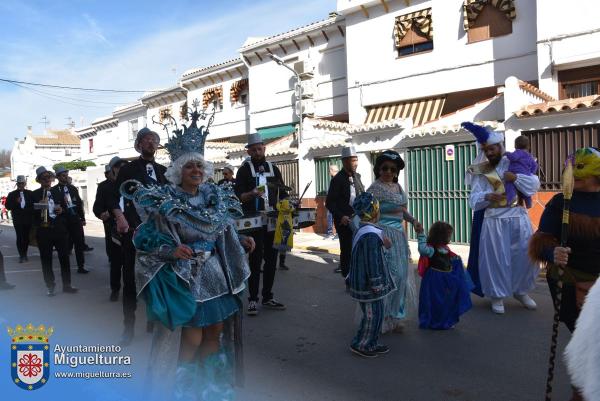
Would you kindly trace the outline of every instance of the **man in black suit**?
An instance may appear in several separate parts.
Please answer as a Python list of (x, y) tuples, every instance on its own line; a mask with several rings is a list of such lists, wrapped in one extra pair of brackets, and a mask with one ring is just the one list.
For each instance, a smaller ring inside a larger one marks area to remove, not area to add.
[(123, 266), (123, 260), (121, 246), (112, 239), (113, 234), (116, 230), (116, 224), (113, 210), (119, 209), (119, 202), (118, 191), (116, 187), (116, 178), (122, 165), (128, 163), (117, 156), (112, 158), (107, 166), (107, 179), (98, 184), (95, 201), (93, 205), (93, 212), (96, 217), (103, 221), (105, 236), (105, 241), (106, 251), (110, 265), (110, 280), (111, 294), (109, 300), (115, 303), (118, 299), (121, 286), (121, 273)]
[(85, 247), (85, 243), (83, 227), (86, 223), (82, 200), (76, 187), (69, 183), (69, 171), (65, 168), (61, 166), (54, 171), (59, 182), (54, 188), (60, 193), (66, 208), (64, 215), (70, 240), (73, 242), (78, 269), (77, 273), (85, 274), (89, 272), (85, 267), (85, 258), (84, 253)]
[[(235, 182), (235, 192), (242, 203), (243, 213), (252, 213), (273, 210), (278, 201), (287, 195), (283, 190), (284, 184), (281, 172), (273, 163), (266, 161), (265, 154), (266, 147), (259, 134), (252, 134), (248, 136), (247, 152), (250, 157), (245, 161), (238, 170)], [(273, 248), (274, 236), (274, 231), (268, 231), (267, 226), (263, 227), (249, 234), (253, 238), (256, 245), (254, 250), (249, 257), (249, 262), (251, 273), (249, 280), (249, 299), (247, 314), (253, 316), (258, 314), (257, 306), (261, 272), (261, 266), (263, 271), (262, 307), (277, 310), (285, 310), (285, 305), (275, 300), (272, 291), (275, 276), (278, 251)]]
[[(133, 340), (134, 332), (136, 301), (135, 270), (135, 262), (136, 250), (132, 240), (134, 230), (142, 223), (140, 216), (136, 212), (135, 206), (131, 200), (123, 199), (124, 210), (118, 208), (112, 209), (116, 220), (117, 231), (122, 234), (123, 278), (123, 295), (124, 331), (121, 343), (126, 346)], [(159, 134), (146, 127), (138, 131), (134, 146), (136, 150), (140, 153), (140, 157), (122, 166), (117, 176), (116, 185), (117, 191), (126, 180), (134, 179), (145, 184), (162, 185), (168, 183), (165, 177), (166, 167), (159, 164), (154, 159), (160, 140)]]
[(27, 254), (29, 243), (29, 236), (33, 221), (33, 204), (32, 191), (25, 189), (26, 185), (26, 177), (20, 174), (17, 178), (17, 189), (8, 194), (6, 203), (6, 207), (11, 213), (16, 234), (16, 243), (19, 254), (19, 264), (28, 260)]
[(44, 279), (47, 289), (47, 296), (55, 296), (55, 279), (52, 267), (52, 256), (53, 248), (57, 249), (60, 265), (64, 293), (76, 293), (78, 289), (71, 286), (70, 262), (67, 247), (67, 239), (68, 235), (66, 213), (67, 206), (62, 193), (55, 187), (50, 187), (55, 178), (54, 173), (41, 166), (36, 171), (36, 180), (41, 186), (32, 193), (34, 205), (33, 223), (36, 228), (36, 238), (40, 254)]
[(326, 200), (326, 208), (332, 213), (336, 230), (340, 244), (340, 267), (335, 271), (341, 273), (344, 278), (349, 274), (350, 262), (353, 232), (351, 219), (353, 214), (352, 204), (356, 196), (365, 191), (359, 175), (356, 171), (358, 164), (358, 159), (354, 147), (346, 147), (342, 149), (342, 157), (343, 169), (334, 176), (331, 181)]

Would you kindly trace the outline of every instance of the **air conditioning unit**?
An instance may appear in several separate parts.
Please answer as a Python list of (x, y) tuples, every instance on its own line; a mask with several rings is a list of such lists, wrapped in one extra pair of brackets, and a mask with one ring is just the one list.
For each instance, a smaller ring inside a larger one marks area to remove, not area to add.
[[(301, 103), (298, 99), (298, 101), (296, 101), (295, 106), (295, 111), (296, 115), (300, 116), (301, 115), (314, 115), (315, 109), (315, 105), (313, 100), (311, 99), (303, 99)], [(302, 111), (300, 108), (300, 102), (302, 107)]]
[(315, 90), (316, 88), (314, 82), (311, 80), (305, 80), (307, 81), (302, 81), (298, 84), (295, 85), (295, 94), (296, 98), (312, 98), (316, 95)]
[(293, 69), (300, 75), (301, 79), (309, 79), (313, 77), (314, 73), (314, 66), (313, 66), (307, 61), (299, 61), (294, 63)]

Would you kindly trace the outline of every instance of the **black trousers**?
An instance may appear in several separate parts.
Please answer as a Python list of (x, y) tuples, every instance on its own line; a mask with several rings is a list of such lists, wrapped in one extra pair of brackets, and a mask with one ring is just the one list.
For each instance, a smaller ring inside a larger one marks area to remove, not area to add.
[(3, 255), (0, 250), (0, 283), (6, 283), (6, 277), (4, 269), (4, 262)]
[(104, 225), (105, 231), (105, 236), (106, 253), (107, 253), (110, 265), (110, 283), (111, 291), (119, 291), (121, 287), (121, 279), (123, 267), (123, 260), (122, 247), (112, 241), (111, 236), (111, 225), (106, 224)]
[(63, 287), (71, 285), (71, 280), (70, 263), (67, 246), (67, 229), (63, 226), (55, 226), (47, 228), (37, 227), (36, 237), (41, 259), (43, 275), (45, 283), (48, 288), (55, 288), (55, 278), (52, 266), (53, 246), (57, 251), (61, 270), (61, 274)]
[(111, 235), (111, 225), (109, 224), (103, 223), (104, 230), (105, 236), (105, 251), (110, 263), (111, 257), (110, 249)]
[(29, 236), (31, 228), (31, 224), (18, 224), (14, 223), (14, 226), (16, 234), (16, 244), (18, 252), (20, 257), (26, 257), (28, 249), (29, 243)]
[(352, 246), (353, 232), (347, 224), (346, 226), (342, 225), (337, 221), (334, 222), (340, 245), (340, 263), (341, 273), (344, 278), (349, 274), (351, 256)]
[[(72, 218), (70, 218), (67, 224), (68, 235), (74, 246), (75, 254), (78, 268), (83, 268), (85, 264), (84, 249), (85, 245), (84, 236), (83, 226), (80, 220)], [(68, 247), (70, 252), (70, 244)]]
[(135, 264), (136, 250), (132, 241), (133, 233), (130, 232), (122, 236), (122, 252), (123, 292), (122, 296), (123, 304), (124, 323), (126, 327), (133, 327), (135, 322), (135, 312), (137, 304), (136, 295), (135, 272)]
[(249, 301), (258, 301), (258, 292), (260, 284), (261, 268), (264, 259), (263, 274), (262, 298), (263, 302), (273, 299), (272, 287), (273, 286), (276, 268), (278, 251), (273, 248), (274, 236), (274, 231), (268, 232), (266, 226), (259, 230), (249, 234), (254, 240), (256, 245), (255, 250), (250, 254), (249, 259), (251, 274), (249, 280)]

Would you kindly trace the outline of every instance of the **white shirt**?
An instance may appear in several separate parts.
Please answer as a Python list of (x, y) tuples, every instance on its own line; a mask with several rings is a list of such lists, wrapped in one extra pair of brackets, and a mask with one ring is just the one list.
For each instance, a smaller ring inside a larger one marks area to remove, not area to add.
[(25, 204), (26, 204), (24, 195), (23, 191), (20, 191), (20, 206), (23, 210), (25, 208)]
[(147, 163), (146, 168), (147, 173), (149, 177), (150, 177), (156, 181), (158, 181), (157, 178), (154, 168), (152, 163)]

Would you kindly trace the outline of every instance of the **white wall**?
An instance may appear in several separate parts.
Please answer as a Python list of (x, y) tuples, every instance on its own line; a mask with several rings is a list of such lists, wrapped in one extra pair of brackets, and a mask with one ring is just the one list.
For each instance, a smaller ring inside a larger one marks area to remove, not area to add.
[(567, 3), (555, 2), (550, 2), (546, 0), (537, 0), (538, 6), (537, 24), (538, 54), (538, 63), (539, 85), (540, 89), (557, 98), (559, 90), (557, 76), (557, 70), (568, 69), (600, 64), (600, 5), (597, 0), (572, 0)]
[[(364, 106), (398, 101), (491, 86), (502, 85), (507, 76), (514, 75), (523, 80), (537, 80), (536, 37), (536, 3), (530, 0), (515, 0), (517, 16), (512, 25), (512, 34), (485, 41), (469, 44), (463, 26), (462, 0), (432, 0), (428, 1), (411, 1), (408, 7), (401, 1), (388, 2), (390, 12), (386, 13), (381, 5), (369, 8), (369, 19), (361, 11), (346, 15), (350, 123), (362, 123), (366, 115)], [(395, 17), (432, 7), (434, 46), (433, 51), (399, 58), (394, 46), (393, 33)]]
[[(277, 44), (270, 45), (270, 49), (278, 56), (288, 61), (287, 65), (293, 68), (295, 62), (305, 60), (314, 71), (314, 76), (312, 80), (315, 91), (313, 99), (315, 104), (315, 116), (324, 117), (347, 113), (347, 101), (346, 94), (347, 90), (345, 50), (345, 38), (337, 31), (327, 30), (328, 42), (319, 31), (310, 34), (315, 45), (308, 47), (308, 42), (304, 41), (299, 42), (301, 50), (299, 51), (292, 45), (286, 45), (287, 55), (280, 50)], [(261, 63), (256, 58), (252, 58), (252, 64), (249, 68), (250, 94), (250, 124), (252, 133), (259, 128), (291, 123), (299, 121), (293, 109), (295, 101), (294, 91), (295, 77), (292, 72), (264, 56)]]
[[(222, 86), (223, 90), (223, 109), (215, 111), (215, 118), (209, 130), (209, 135), (208, 140), (216, 140), (229, 137), (246, 135), (249, 133), (248, 114), (248, 106), (249, 96), (247, 96), (247, 104), (241, 104), (239, 101), (235, 103), (231, 103), (230, 93), (231, 85), (243, 78), (236, 76), (235, 77), (215, 84), (188, 90), (188, 105), (191, 105), (193, 101), (197, 99), (201, 108), (204, 91), (210, 88), (218, 86)], [(226, 76), (223, 72), (220, 76)], [(208, 109), (212, 110), (211, 105)], [(247, 90), (243, 93), (247, 94)]]

